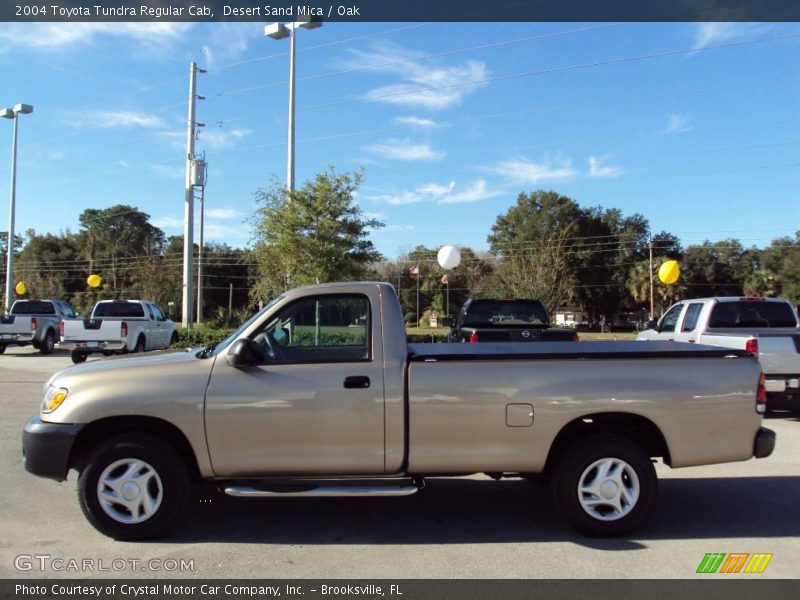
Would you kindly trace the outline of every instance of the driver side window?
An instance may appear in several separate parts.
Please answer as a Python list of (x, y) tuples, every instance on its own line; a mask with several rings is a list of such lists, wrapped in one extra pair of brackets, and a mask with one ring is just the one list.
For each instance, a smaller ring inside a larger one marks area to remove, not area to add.
[(370, 360), (370, 307), (368, 299), (362, 295), (323, 295), (301, 299), (284, 308), (259, 331), (252, 338), (263, 350), (267, 363), (357, 362)]
[(683, 308), (684, 304), (679, 304), (672, 307), (663, 317), (661, 321), (659, 331), (662, 332), (674, 332), (680, 314)]

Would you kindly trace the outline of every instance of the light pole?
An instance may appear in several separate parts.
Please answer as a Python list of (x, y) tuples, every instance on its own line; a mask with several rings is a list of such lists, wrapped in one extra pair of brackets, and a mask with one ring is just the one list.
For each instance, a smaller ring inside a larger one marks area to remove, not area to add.
[(0, 109), (0, 117), (14, 120), (12, 146), (11, 165), (9, 221), (5, 300), (5, 311), (8, 312), (11, 304), (11, 300), (13, 285), (14, 238), (15, 216), (16, 172), (16, 164), (18, 129), (18, 116), (21, 114), (29, 114), (33, 112), (33, 106), (25, 104), (16, 104), (13, 109)]
[(295, 37), (297, 28), (313, 29), (321, 27), (322, 23), (312, 17), (307, 17), (306, 20), (301, 20), (285, 24), (278, 22), (265, 26), (264, 34), (273, 39), (278, 40), (290, 37), (290, 59), (289, 92), (288, 139), (287, 162), (287, 188), (290, 192), (294, 191), (295, 183), (294, 147), (295, 129)]

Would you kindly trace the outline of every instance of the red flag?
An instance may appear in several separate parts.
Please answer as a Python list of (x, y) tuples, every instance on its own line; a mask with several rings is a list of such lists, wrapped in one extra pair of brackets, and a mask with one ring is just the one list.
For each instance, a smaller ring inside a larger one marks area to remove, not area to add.
[(418, 275), (419, 273), (419, 267), (415, 265), (416, 266), (412, 266), (409, 270), (409, 273), (412, 275)]
[(445, 285), (448, 285), (448, 276), (446, 273), (441, 279), (441, 283)]

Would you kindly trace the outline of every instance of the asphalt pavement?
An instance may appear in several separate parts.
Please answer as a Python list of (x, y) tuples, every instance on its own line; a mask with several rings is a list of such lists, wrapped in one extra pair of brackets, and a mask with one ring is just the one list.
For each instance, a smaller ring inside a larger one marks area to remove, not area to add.
[(722, 575), (696, 575), (696, 569), (707, 552), (774, 554), (764, 574), (737, 577), (798, 577), (800, 557), (800, 412), (771, 415), (764, 424), (777, 432), (777, 451), (767, 459), (674, 470), (659, 464), (660, 493), (654, 513), (645, 527), (631, 537), (611, 540), (588, 539), (575, 533), (557, 516), (548, 487), (514, 478), (497, 482), (485, 477), (431, 479), (423, 492), (408, 498), (374, 499), (233, 499), (221, 495), (208, 485), (195, 490), (190, 508), (169, 538), (143, 543), (116, 542), (97, 533), (83, 517), (76, 498), (76, 473), (60, 483), (28, 475), (22, 467), (20, 437), (26, 419), (38, 411), (43, 383), (56, 371), (72, 364), (65, 352), (43, 357), (29, 348), (10, 348), (0, 359), (0, 512), (0, 578), (30, 577), (353, 578), (655, 578), (733, 577)]

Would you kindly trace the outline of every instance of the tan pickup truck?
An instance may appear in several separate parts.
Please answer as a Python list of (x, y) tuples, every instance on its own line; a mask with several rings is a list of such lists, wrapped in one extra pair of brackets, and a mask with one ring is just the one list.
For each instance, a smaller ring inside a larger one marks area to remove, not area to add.
[(232, 497), (410, 495), (423, 487), (424, 477), (488, 474), (496, 478), (541, 476), (551, 481), (559, 510), (570, 523), (589, 535), (621, 535), (640, 524), (653, 507), (658, 485), (651, 458), (658, 457), (673, 468), (767, 457), (775, 446), (774, 432), (761, 427), (766, 392), (757, 359), (745, 351), (661, 342), (552, 342), (536, 344), (407, 344), (401, 308), (393, 286), (383, 283), (343, 283), (290, 290), (273, 301), (228, 338), (204, 349), (102, 360), (75, 366), (54, 374), (45, 387), (41, 410), (23, 429), (23, 451), (28, 472), (63, 481), (71, 468), (77, 469), (80, 504), (86, 517), (99, 531), (119, 539), (141, 539), (158, 535), (176, 520), (187, 499), (192, 481), (211, 480)]

